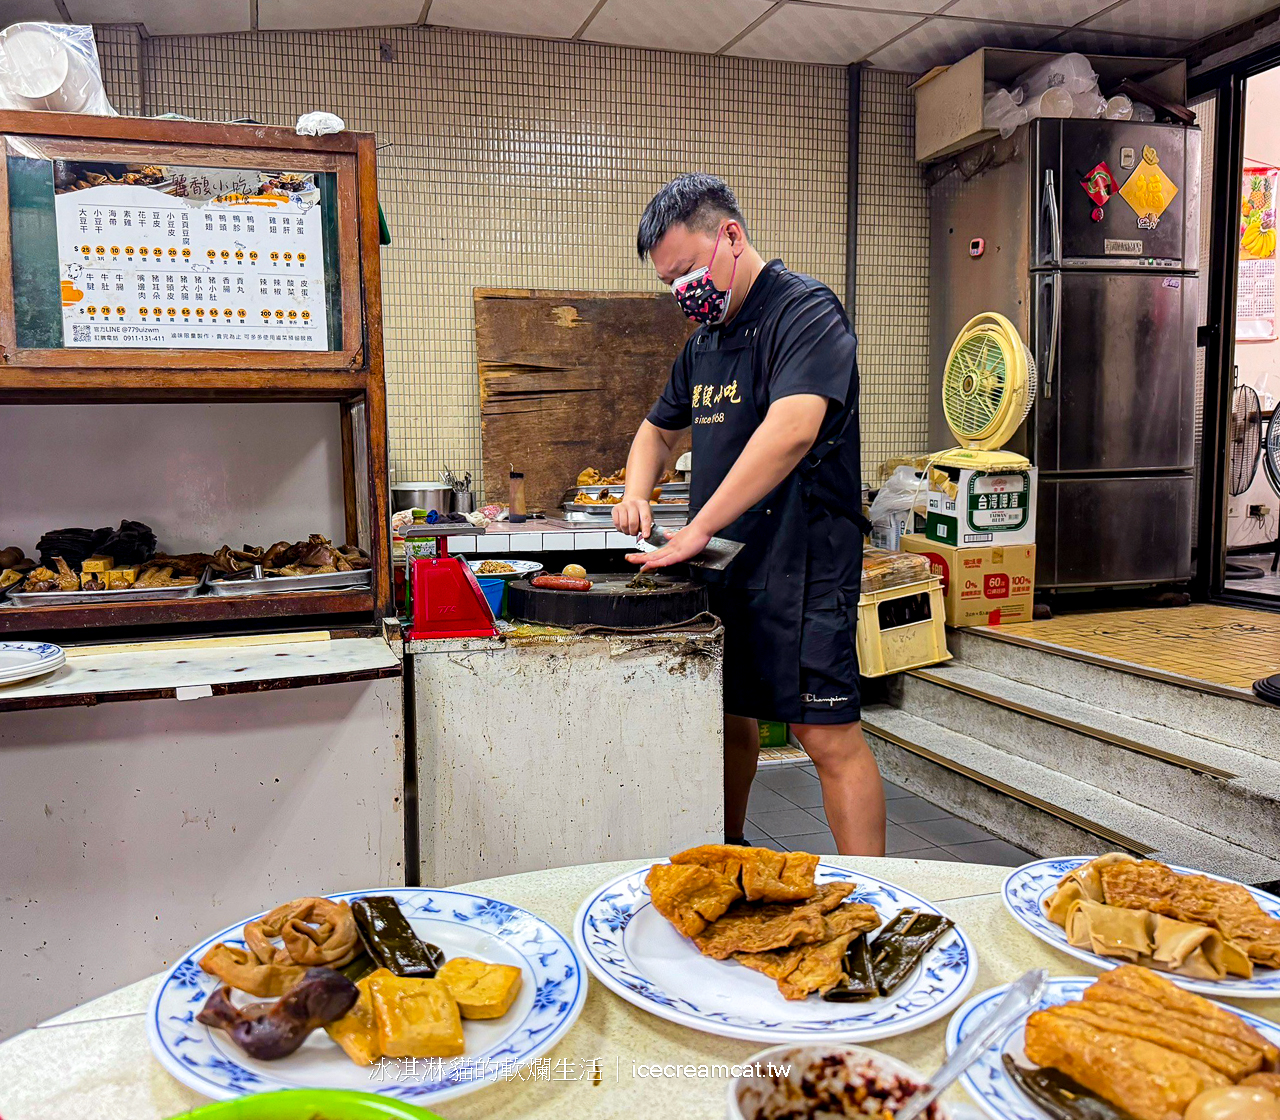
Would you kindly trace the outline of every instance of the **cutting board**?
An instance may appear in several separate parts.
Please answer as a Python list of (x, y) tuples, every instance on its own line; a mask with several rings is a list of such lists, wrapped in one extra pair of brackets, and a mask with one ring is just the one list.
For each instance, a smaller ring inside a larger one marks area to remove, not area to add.
[[(594, 467), (606, 475), (623, 466), (635, 432), (666, 384), (673, 362), (693, 328), (669, 294), (476, 288), (474, 294), (479, 371), (484, 494), (489, 501), (505, 502), (511, 463), (524, 473), (528, 508), (556, 511), (566, 490), (586, 467)], [(687, 439), (671, 458), (688, 449)]]
[(512, 581), (508, 587), (508, 610), (513, 617), (543, 624), (570, 627), (585, 625), (611, 626), (628, 629), (676, 624), (693, 618), (707, 609), (706, 587), (702, 584), (660, 576), (653, 577), (660, 586), (652, 591), (626, 587), (634, 573), (587, 576), (594, 582), (591, 591), (581, 592), (539, 588), (524, 580)]

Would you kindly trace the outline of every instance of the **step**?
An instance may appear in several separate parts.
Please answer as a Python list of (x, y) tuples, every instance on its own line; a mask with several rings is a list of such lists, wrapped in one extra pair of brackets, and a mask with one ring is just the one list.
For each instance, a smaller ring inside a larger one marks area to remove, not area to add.
[(863, 725), (886, 777), (954, 813), (1021, 847), (1044, 856), (1122, 850), (1250, 882), (1268, 881), (1280, 875), (1280, 862), (1194, 828), (1175, 816), (1151, 808), (888, 705), (870, 705), (863, 710)]
[(1000, 637), (970, 629), (948, 631), (949, 649), (964, 664), (1146, 720), (1280, 761), (1280, 708), (1263, 703), (1247, 692), (1200, 685), (1185, 679), (1155, 679), (1138, 667), (1126, 668), (1123, 662), (1084, 659), (1088, 656), (1015, 637), (1016, 625)]
[(1081, 701), (1046, 689), (955, 662), (909, 673), (899, 681), (897, 705), (904, 711), (962, 734), (978, 734), (983, 742), (1161, 812), (1178, 805), (1184, 824), (1261, 853), (1280, 852), (1280, 764), (1260, 755)]

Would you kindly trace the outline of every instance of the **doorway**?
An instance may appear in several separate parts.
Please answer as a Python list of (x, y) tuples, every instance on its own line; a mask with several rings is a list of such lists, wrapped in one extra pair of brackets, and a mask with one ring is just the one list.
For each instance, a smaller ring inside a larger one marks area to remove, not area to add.
[(1243, 156), (1237, 163), (1240, 195), (1238, 234), (1233, 246), (1235, 278), (1234, 332), (1231, 347), (1231, 399), (1224, 461), (1226, 500), (1223, 587), (1228, 592), (1280, 600), (1280, 420), (1276, 419), (1280, 392), (1280, 318), (1277, 314), (1277, 207), (1280, 202), (1280, 117), (1274, 109), (1280, 102), (1280, 64), (1246, 77), (1242, 90)]

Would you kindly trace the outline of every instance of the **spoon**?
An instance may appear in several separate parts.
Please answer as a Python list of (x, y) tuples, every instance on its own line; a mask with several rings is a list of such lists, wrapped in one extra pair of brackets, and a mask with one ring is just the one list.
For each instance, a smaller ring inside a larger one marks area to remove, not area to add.
[(1047, 969), (1040, 968), (1029, 971), (1012, 983), (998, 1004), (987, 1014), (923, 1088), (919, 1090), (896, 1112), (894, 1120), (915, 1120), (955, 1081), (973, 1064), (1002, 1032), (1023, 1014), (1037, 1006), (1043, 995), (1047, 981)]

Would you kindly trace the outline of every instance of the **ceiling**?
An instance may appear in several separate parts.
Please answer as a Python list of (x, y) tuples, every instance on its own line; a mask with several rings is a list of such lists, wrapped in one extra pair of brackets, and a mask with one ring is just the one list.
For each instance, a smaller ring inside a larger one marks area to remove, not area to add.
[(225, 33), (252, 30), (311, 29), (419, 25), (458, 28), (716, 54), (844, 65), (855, 62), (914, 72), (955, 61), (981, 45), (1113, 53), (1168, 54), (1277, 6), (1277, 0), (361, 0), (177, 0), (2, 0), (4, 21), (33, 18), (91, 23), (140, 23), (150, 35)]

